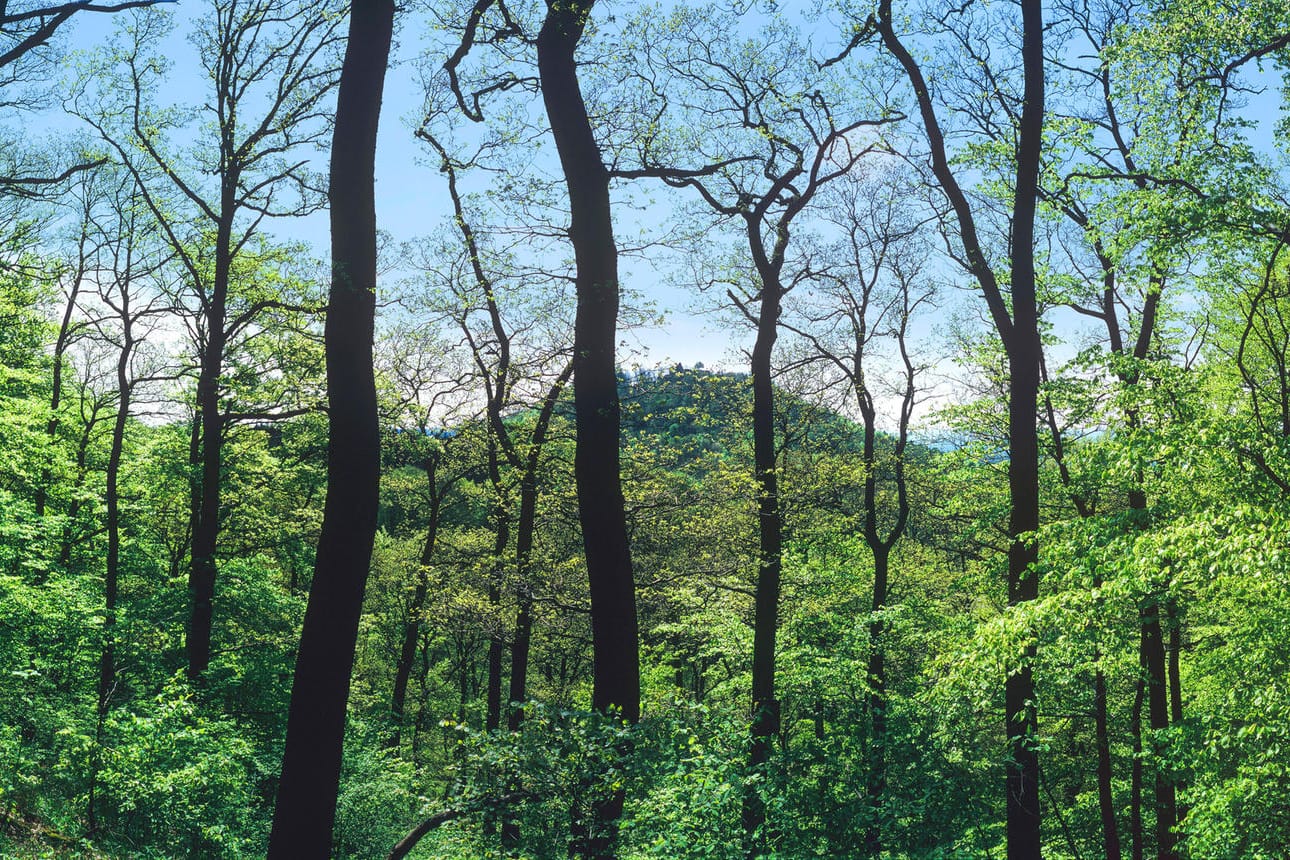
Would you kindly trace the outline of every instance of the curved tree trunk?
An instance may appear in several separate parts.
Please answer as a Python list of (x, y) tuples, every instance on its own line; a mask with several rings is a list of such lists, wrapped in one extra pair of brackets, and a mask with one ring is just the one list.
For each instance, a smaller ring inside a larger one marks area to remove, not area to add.
[(332, 150), (330, 191), (332, 250), (332, 282), (325, 334), (330, 415), (327, 495), (313, 581), (296, 664), (283, 765), (269, 847), (269, 857), (281, 860), (326, 860), (330, 855), (341, 762), (346, 706), (360, 614), (377, 523), (380, 446), (372, 355), (376, 280), (376, 230), (374, 176), (377, 130), (395, 11), (393, 0), (355, 0), (351, 8), (349, 36), (341, 77)]
[[(538, 65), (544, 102), (568, 189), (571, 219), (569, 233), (575, 256), (577, 304), (573, 353), (576, 430), (575, 476), (590, 590), (593, 649), (593, 709), (604, 712), (616, 711), (631, 723), (640, 716), (639, 645), (633, 574), (620, 476), (620, 410), (615, 369), (616, 330), (619, 300), (617, 252), (612, 226), (608, 173), (596, 142), (578, 81), (575, 51), (595, 0), (570, 0), (551, 4), (537, 39)], [(575, 849), (587, 858), (612, 858), (624, 797), (622, 790), (596, 800), (591, 830)]]

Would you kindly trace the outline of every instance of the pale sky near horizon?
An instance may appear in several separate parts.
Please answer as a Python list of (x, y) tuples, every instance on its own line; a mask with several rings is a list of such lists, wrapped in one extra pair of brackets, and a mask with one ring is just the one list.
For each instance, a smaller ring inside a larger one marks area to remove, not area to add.
[[(450, 212), (445, 182), (427, 156), (428, 147), (414, 138), (412, 128), (422, 112), (422, 96), (416, 59), (423, 49), (423, 39), (408, 26), (402, 27), (394, 64), (388, 73), (379, 140), (377, 172), (378, 225), (398, 243), (413, 240), (444, 224)], [(693, 313), (694, 292), (669, 284), (666, 278), (639, 261), (625, 259), (621, 265), (625, 287), (641, 292), (668, 314), (665, 326), (628, 332), (624, 336), (630, 345), (619, 358), (626, 367), (637, 363), (648, 367), (678, 362), (741, 370), (745, 360), (735, 352), (735, 346), (750, 340), (748, 331), (729, 318)], [(173, 7), (179, 21), (164, 50), (175, 64), (173, 97), (197, 99), (202, 83), (196, 73), (194, 49), (184, 36), (186, 22), (203, 7), (191, 0), (184, 0)], [(306, 218), (275, 222), (269, 229), (277, 236), (309, 242), (320, 258), (327, 254), (327, 219), (324, 212)], [(104, 42), (116, 23), (111, 15), (76, 15), (65, 44), (71, 49), (83, 49)], [(1252, 142), (1268, 147), (1280, 100), (1273, 88), (1253, 104), (1253, 118), (1260, 122)], [(665, 202), (678, 199), (676, 193), (660, 190), (656, 196)], [(1260, 76), (1261, 82), (1276, 82), (1270, 71)], [(637, 216), (618, 210), (619, 220)], [(630, 224), (618, 224), (620, 235), (630, 228)], [(320, 164), (325, 166), (326, 153), (319, 153)]]

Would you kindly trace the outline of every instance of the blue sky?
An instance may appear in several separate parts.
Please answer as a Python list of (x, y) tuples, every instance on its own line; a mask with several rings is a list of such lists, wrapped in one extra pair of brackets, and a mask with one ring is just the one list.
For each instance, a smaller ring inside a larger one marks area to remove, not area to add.
[[(427, 156), (428, 148), (413, 137), (412, 130), (422, 114), (422, 91), (417, 61), (425, 48), (425, 38), (410, 22), (401, 32), (395, 62), (389, 72), (382, 115), (377, 172), (378, 223), (397, 243), (413, 240), (444, 223), (449, 213), (445, 182)], [(649, 366), (680, 361), (739, 369), (744, 360), (734, 352), (737, 344), (748, 341), (748, 332), (728, 317), (705, 316), (693, 312), (694, 292), (671, 285), (665, 275), (638, 260), (623, 259), (622, 273), (625, 286), (647, 296), (668, 318), (665, 326), (625, 333), (629, 346), (622, 356), (623, 363)], [(168, 96), (177, 102), (193, 102), (202, 97), (202, 81), (197, 71), (193, 48), (183, 35), (192, 16), (201, 14), (202, 5), (186, 0), (173, 7), (179, 23), (164, 48), (174, 67)], [(1269, 69), (1254, 77), (1267, 91), (1252, 100), (1244, 114), (1259, 124), (1251, 141), (1264, 150), (1270, 147), (1272, 128), (1278, 116), (1280, 103), (1275, 74)], [(275, 222), (270, 229), (283, 238), (305, 240), (323, 257), (327, 247), (327, 219), (323, 212), (306, 218)], [(78, 15), (65, 43), (68, 48), (83, 49), (102, 43), (115, 25), (112, 15)], [(657, 208), (640, 214), (619, 209), (618, 218), (662, 222), (678, 194), (656, 188)], [(70, 121), (45, 116), (32, 127), (62, 130), (70, 127)], [(325, 165), (326, 153), (318, 153), (319, 165)], [(620, 235), (628, 231), (629, 225), (619, 224)]]

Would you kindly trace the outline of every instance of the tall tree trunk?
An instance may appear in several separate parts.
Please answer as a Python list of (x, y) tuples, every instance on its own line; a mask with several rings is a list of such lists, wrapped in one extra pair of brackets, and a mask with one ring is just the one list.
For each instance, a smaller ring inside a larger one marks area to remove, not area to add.
[[(595, 0), (551, 2), (536, 43), (543, 98), (569, 192), (571, 222), (569, 233), (575, 256), (577, 303), (573, 351), (576, 429), (575, 476), (589, 583), (593, 648), (593, 708), (603, 712), (616, 711), (633, 724), (640, 716), (639, 645), (633, 574), (620, 476), (620, 411), (615, 370), (616, 329), (619, 299), (617, 251), (613, 234), (609, 192), (609, 176), (596, 143), (578, 81), (574, 53)], [(593, 830), (578, 849), (587, 858), (612, 858), (625, 794), (620, 789), (595, 801)]]
[[(903, 68), (912, 87), (931, 152), (932, 169), (954, 212), (964, 250), (963, 261), (982, 289), (987, 307), (1008, 357), (1010, 377), (1008, 399), (1010, 516), (1009, 520), (1008, 599), (1011, 606), (1031, 601), (1038, 597), (1037, 545), (1034, 535), (1039, 523), (1038, 443), (1036, 428), (1041, 353), (1036, 294), (1034, 227), (1042, 146), (1045, 97), (1042, 0), (1021, 0), (1024, 91), (1017, 140), (1017, 168), (1012, 213), (1010, 296), (1006, 295), (981, 246), (971, 202), (954, 173), (930, 88), (916, 59), (895, 32), (890, 0), (880, 0), (875, 25), (884, 44)], [(1030, 650), (1024, 657), (1022, 668), (1005, 680), (1005, 730), (1009, 739), (1010, 756), (1005, 768), (1007, 857), (1011, 860), (1037, 860), (1042, 857), (1037, 728)]]
[[(1022, 0), (1023, 36), (1024, 101), (1019, 132), (1011, 248), (1011, 291), (1013, 322), (1010, 337), (1003, 338), (1009, 359), (1009, 483), (1011, 507), (1009, 532), (1012, 542), (1009, 552), (1008, 597), (1010, 606), (1025, 603), (1038, 598), (1038, 548), (1035, 536), (1039, 526), (1039, 452), (1036, 428), (1041, 355), (1034, 255), (1034, 224), (1041, 156), (1045, 92), (1042, 7), (1040, 0)], [(1006, 770), (1008, 860), (1035, 860), (1042, 855), (1035, 693), (1030, 665), (1035, 653), (1032, 645), (1020, 670), (1005, 680), (1005, 722), (1011, 746), (1011, 759)]]
[(89, 447), (93, 437), (94, 428), (100, 419), (96, 405), (84, 423), (77, 443), (76, 456), (76, 476), (72, 488), (72, 498), (68, 507), (67, 521), (62, 531), (59, 556), (61, 566), (65, 569), (70, 565), (73, 541), (73, 531), (81, 506), (78, 491), (84, 486), (88, 472), (88, 457)]
[(224, 215), (220, 220), (216, 237), (215, 268), (211, 295), (204, 303), (207, 340), (202, 354), (197, 390), (197, 412), (200, 430), (200, 477), (197, 483), (198, 500), (190, 507), (193, 518), (191, 525), (192, 539), (189, 584), (191, 607), (187, 635), (188, 677), (199, 678), (206, 670), (210, 662), (214, 591), (217, 572), (215, 556), (220, 526), (223, 418), (220, 408), (220, 381), (226, 341), (225, 328), (231, 261), (231, 238), (236, 176), (225, 176), (221, 202)]
[[(559, 398), (573, 371), (571, 362), (564, 369), (548, 391), (538, 415), (523, 466), (520, 487), (520, 505), (516, 531), (517, 608), (514, 637), (512, 642), (508, 699), (510, 707), (507, 719), (508, 730), (518, 731), (524, 716), (522, 705), (527, 699), (527, 676), (533, 624), (532, 552), (536, 529), (536, 513), (539, 494), (538, 472), (549, 426)], [(503, 806), (502, 845), (504, 851), (514, 850), (518, 846), (520, 835), (519, 823)], [(518, 782), (512, 782), (507, 790), (514, 793), (522, 787)]]
[(118, 391), (118, 403), (112, 431), (105, 480), (105, 492), (107, 545), (104, 574), (104, 612), (97, 692), (95, 741), (90, 763), (89, 785), (87, 795), (87, 821), (91, 834), (97, 829), (97, 790), (102, 763), (103, 733), (116, 683), (115, 645), (116, 641), (116, 611), (119, 594), (120, 542), (119, 472), (123, 452), (124, 436), (130, 410), (132, 385), (129, 379), (129, 364), (134, 345), (129, 317), (129, 298), (123, 292), (122, 318), (124, 322), (123, 343), (118, 356), (116, 371)]
[(1103, 846), (1106, 860), (1121, 860), (1121, 849), (1117, 825), (1113, 791), (1112, 766), (1107, 711), (1107, 693), (1105, 676), (1099, 667), (1094, 675), (1094, 702), (1095, 740), (1097, 751), (1097, 774), (1099, 805), (1103, 835)]
[(885, 656), (882, 638), (884, 625), (878, 614), (885, 608), (887, 600), (889, 569), (889, 550), (883, 546), (874, 546), (872, 550), (874, 565), (874, 579), (872, 609), (874, 617), (869, 626), (870, 652), (868, 666), (870, 733), (869, 757), (866, 790), (871, 818), (865, 832), (865, 847), (868, 856), (880, 857), (882, 853), (881, 824), (882, 805), (886, 788), (887, 706)]
[[(124, 339), (117, 363), (118, 404), (111, 437), (105, 487), (107, 545), (105, 562), (103, 639), (101, 648), (98, 692), (99, 714), (106, 714), (116, 682), (115, 659), (115, 637), (116, 611), (119, 589), (120, 555), (120, 513), (118, 481), (126, 427), (131, 405), (131, 384), (129, 378), (129, 363), (134, 344), (128, 319), (125, 325)], [(128, 297), (123, 304), (123, 314), (129, 314)]]
[(416, 653), (423, 612), (428, 594), (429, 583), (427, 569), (432, 560), (436, 545), (441, 503), (441, 496), (436, 483), (438, 456), (431, 455), (423, 464), (430, 487), (430, 501), (429, 522), (417, 573), (417, 584), (410, 604), (394, 680), (391, 704), (393, 730), (389, 746), (396, 749), (400, 746), (405, 715), (406, 693)]
[[(1170, 716), (1171, 724), (1176, 725), (1180, 724), (1183, 718), (1183, 707), (1181, 691), (1180, 656), (1182, 645), (1181, 621), (1178, 615), (1177, 604), (1172, 598), (1167, 598), (1165, 602), (1166, 616), (1169, 622), (1168, 673), (1170, 696)], [(1181, 823), (1188, 815), (1188, 806), (1176, 797), (1176, 808), (1175, 823)], [(1175, 795), (1181, 791), (1185, 791), (1185, 783), (1175, 780)]]
[(492, 731), (500, 728), (502, 705), (502, 660), (505, 643), (501, 632), (500, 615), (502, 584), (504, 578), (505, 554), (509, 541), (510, 514), (505, 499), (506, 490), (501, 479), (498, 444), (495, 438), (489, 438), (489, 473), (494, 495), (494, 510), (495, 536), (488, 591), (489, 606), (493, 612), (487, 662), (485, 730)]
[(1145, 837), (1142, 814), (1143, 799), (1142, 732), (1142, 709), (1145, 692), (1145, 682), (1141, 676), (1137, 682), (1135, 696), (1131, 709), (1130, 730), (1133, 741), (1133, 758), (1131, 768), (1130, 801), (1130, 835), (1132, 860), (1143, 860)]
[[(1160, 594), (1154, 588), (1139, 607), (1140, 642), (1140, 666), (1143, 673), (1148, 715), (1148, 725), (1154, 734), (1169, 727), (1169, 698), (1168, 665), (1160, 616), (1162, 611)], [(1157, 758), (1153, 783), (1157, 860), (1177, 860), (1176, 839), (1173, 829), (1177, 822), (1176, 795), (1172, 777), (1162, 769)], [(1138, 517), (1139, 525), (1145, 524), (1147, 501), (1145, 493), (1141, 488), (1129, 491), (1129, 507)], [(1130, 415), (1130, 426), (1137, 427), (1136, 415)], [(1153, 737), (1153, 747), (1157, 740)]]
[(520, 487), (520, 506), (516, 532), (517, 615), (515, 633), (511, 651), (509, 698), (512, 708), (508, 715), (508, 726), (511, 731), (517, 731), (524, 715), (519, 705), (527, 700), (527, 675), (532, 633), (533, 584), (531, 580), (533, 543), (535, 538), (537, 506), (539, 495), (538, 475), (542, 452), (557, 403), (573, 372), (573, 364), (569, 362), (547, 392), (537, 418), (524, 464)]
[[(782, 525), (779, 501), (774, 424), (774, 392), (772, 374), (772, 355), (777, 333), (782, 295), (778, 282), (763, 278), (757, 335), (752, 352), (750, 368), (753, 390), (753, 414), (754, 468), (758, 492), (759, 566), (755, 591), (750, 765), (754, 773), (763, 771), (770, 755), (772, 739), (780, 729), (780, 704), (776, 697), (775, 680), (776, 645), (782, 557)], [(743, 823), (747, 852), (750, 857), (761, 853), (767, 842), (765, 831), (765, 809), (754, 782), (744, 799)]]
[(314, 574), (294, 675), (283, 766), (267, 856), (281, 860), (326, 860), (330, 855), (341, 764), (346, 705), (362, 603), (377, 523), (380, 446), (372, 354), (374, 330), (376, 274), (375, 153), (381, 101), (392, 36), (395, 6), (392, 0), (356, 0), (351, 4), (349, 35), (340, 81), (332, 149), (329, 193), (332, 245), (332, 284), (325, 331), (329, 404), (328, 488)]
[[(59, 412), (63, 387), (63, 374), (65, 367), (65, 355), (72, 330), (72, 319), (86, 267), (83, 251), (79, 264), (74, 274), (55, 344), (52, 359), (52, 375), (50, 397), (50, 415), (46, 425), (46, 434), (52, 447), (56, 439), (60, 422)], [(48, 467), (42, 470), (42, 478), (37, 489), (35, 501), (36, 517), (42, 519), (46, 511), (48, 487), (53, 475)], [(82, 231), (81, 241), (83, 249), (86, 237)]]
[[(1149, 726), (1153, 733), (1152, 746), (1157, 743), (1155, 735), (1168, 727), (1168, 691), (1166, 683), (1166, 667), (1162, 631), (1159, 616), (1161, 610), (1158, 602), (1153, 597), (1140, 607), (1141, 649), (1140, 661), (1144, 672)], [(1158, 760), (1155, 763), (1154, 784), (1155, 830), (1158, 860), (1176, 860), (1175, 837), (1172, 829), (1176, 823), (1175, 792), (1172, 779), (1163, 769)]]

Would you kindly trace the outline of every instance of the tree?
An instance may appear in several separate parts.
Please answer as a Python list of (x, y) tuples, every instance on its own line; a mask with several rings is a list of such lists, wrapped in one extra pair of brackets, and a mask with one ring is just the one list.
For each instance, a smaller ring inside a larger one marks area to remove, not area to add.
[[(682, 35), (676, 44), (646, 52), (641, 72), (646, 92), (681, 91), (659, 100), (649, 122), (668, 131), (641, 129), (633, 145), (641, 154), (642, 168), (616, 171), (626, 177), (658, 176), (670, 185), (693, 188), (717, 217), (737, 221), (751, 262), (747, 283), (740, 278), (726, 295), (757, 332), (749, 358), (753, 396), (752, 420), (760, 550), (755, 595), (752, 675), (750, 764), (754, 773), (763, 771), (780, 725), (780, 707), (775, 688), (776, 639), (782, 574), (783, 530), (779, 484), (779, 448), (776, 441), (773, 357), (785, 296), (813, 272), (809, 250), (796, 259), (790, 245), (796, 223), (821, 190), (850, 171), (878, 146), (867, 138), (871, 129), (895, 120), (878, 108), (867, 108), (880, 117), (840, 121), (834, 116), (841, 109), (824, 96), (831, 82), (826, 74), (816, 77), (800, 68), (813, 62), (797, 36), (778, 22), (762, 32), (762, 46), (729, 42), (700, 45), (702, 28), (733, 28), (733, 19), (703, 20), (696, 16), (671, 26)], [(744, 824), (750, 857), (765, 846), (765, 810), (752, 782), (745, 809)], [(709, 164), (687, 168), (671, 162), (692, 159), (692, 150), (709, 157)]]
[(147, 339), (170, 311), (166, 290), (159, 284), (166, 277), (167, 255), (146, 244), (146, 233), (139, 225), (146, 218), (129, 177), (106, 169), (93, 187), (107, 200), (107, 211), (87, 210), (81, 233), (94, 243), (80, 274), (93, 283), (99, 307), (91, 308), (85, 326), (116, 354), (106, 357), (113, 369), (115, 407), (111, 426), (104, 481), (106, 548), (104, 559), (104, 604), (97, 691), (96, 748), (88, 795), (87, 816), (91, 829), (96, 828), (95, 789), (105, 720), (117, 694), (117, 618), (121, 577), (122, 520), (120, 478), (127, 429), (137, 389), (150, 383), (176, 379), (164, 356), (146, 354)]
[[(100, 66), (89, 69), (71, 102), (73, 110), (90, 124), (135, 178), (144, 202), (183, 267), (196, 304), (197, 382), (191, 457), (194, 472), (190, 522), (192, 536), (189, 579), (191, 602), (186, 638), (189, 677), (200, 677), (209, 664), (218, 542), (222, 519), (223, 443), (227, 432), (225, 363), (229, 342), (282, 300), (258, 296), (242, 307), (236, 299), (235, 268), (266, 218), (306, 214), (322, 203), (302, 151), (320, 141), (326, 129), (322, 104), (335, 82), (334, 54), (339, 45), (338, 14), (295, 0), (220, 0), (198, 43), (201, 64), (213, 88), (209, 101), (198, 111), (175, 111), (156, 105), (156, 95), (166, 70), (154, 49), (168, 27), (158, 14), (137, 16), (118, 57), (100, 58)], [(214, 146), (197, 150), (196, 164), (185, 164), (174, 141), (200, 117), (214, 124)], [(117, 98), (121, 90), (132, 94), (127, 100)]]
[[(911, 513), (907, 461), (911, 423), (925, 366), (916, 364), (911, 349), (911, 324), (920, 307), (932, 303), (935, 293), (923, 274), (926, 252), (915, 244), (920, 224), (905, 212), (913, 188), (898, 174), (872, 176), (849, 175), (835, 197), (836, 212), (829, 216), (843, 229), (839, 267), (825, 270), (819, 281), (819, 297), (796, 310), (801, 322), (783, 324), (808, 343), (808, 360), (842, 381), (861, 414), (863, 493), (860, 513), (862, 537), (873, 561), (873, 582), (869, 634), (868, 680), (869, 754), (866, 791), (871, 813), (865, 836), (865, 850), (874, 857), (882, 856), (883, 805), (887, 782), (888, 708), (884, 614), (889, 610), (891, 555), (904, 535)], [(879, 439), (879, 415), (888, 396), (897, 398), (894, 439)], [(894, 343), (897, 366), (894, 380), (884, 385), (882, 342), (886, 338)], [(884, 475), (894, 493), (880, 491)]]
[(359, 0), (351, 8), (348, 43), (342, 68), (333, 141), (329, 192), (333, 277), (327, 317), (326, 340), (329, 403), (328, 492), (314, 576), (296, 664), (281, 777), (269, 846), (269, 857), (330, 857), (349, 685), (362, 600), (376, 530), (380, 445), (372, 354), (377, 270), (377, 247), (374, 178), (379, 113), (393, 31), (395, 6), (390, 0)]
[[(921, 119), (933, 175), (951, 207), (963, 253), (961, 262), (982, 290), (991, 317), (1008, 359), (1008, 454), (1009, 499), (1008, 602), (1015, 606), (1038, 598), (1038, 547), (1033, 535), (1039, 527), (1039, 453), (1036, 428), (1040, 374), (1039, 308), (1036, 292), (1034, 231), (1044, 124), (1045, 68), (1042, 7), (1038, 0), (1021, 0), (1021, 55), (1023, 92), (1010, 100), (1020, 108), (1007, 114), (1015, 175), (1012, 185), (1007, 290), (987, 257), (978, 231), (977, 214), (955, 171), (934, 94), (920, 65), (897, 30), (891, 0), (881, 0), (876, 14), (856, 29), (855, 45), (874, 30), (906, 76)], [(1031, 667), (1026, 662), (1005, 680), (1005, 724), (1010, 745), (1006, 784), (1008, 855), (1011, 860), (1033, 859), (1042, 856), (1035, 691)], [(974, 46), (966, 27), (957, 34), (970, 53)], [(973, 56), (987, 75), (991, 70), (984, 56)], [(958, 20), (969, 21), (970, 10), (964, 10)]]
[[(476, 44), (502, 45), (511, 36), (536, 50), (537, 79), (567, 189), (570, 220), (568, 237), (574, 253), (577, 302), (573, 343), (573, 373), (576, 432), (575, 475), (590, 594), (593, 643), (593, 709), (636, 723), (640, 714), (639, 640), (632, 566), (624, 510), (619, 456), (620, 418), (615, 361), (619, 305), (618, 252), (613, 233), (609, 191), (611, 181), (581, 89), (575, 53), (586, 30), (596, 0), (549, 1), (537, 36), (526, 34), (503, 2), (480, 0), (469, 11), (459, 44), (444, 66), (462, 114), (479, 123), (482, 97), (533, 81), (508, 73), (501, 82), (493, 78), (469, 95), (463, 87), (459, 67)], [(576, 850), (587, 858), (611, 856), (624, 798), (620, 790), (596, 803), (593, 821), (581, 827)]]
[[(77, 13), (114, 13), (149, 7), (169, 0), (129, 0), (99, 4), (82, 0), (63, 3), (19, 3), (15, 9), (6, 4), (0, 8), (0, 83), (4, 93), (0, 107), (35, 109), (41, 106), (42, 95), (29, 90), (48, 80), (52, 61), (50, 45)], [(6, 145), (0, 176), (0, 195), (30, 199), (56, 195), (65, 189), (65, 180), (102, 165), (104, 160), (78, 155), (72, 165), (62, 169), (50, 166), (45, 153), (32, 153), (19, 146)]]

